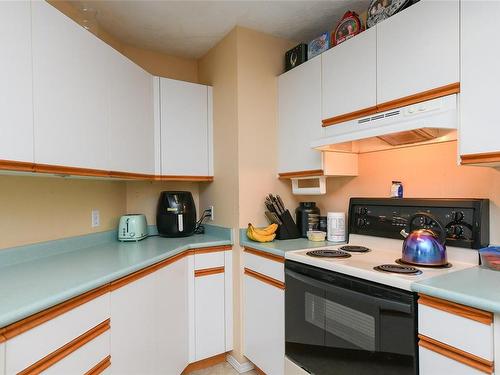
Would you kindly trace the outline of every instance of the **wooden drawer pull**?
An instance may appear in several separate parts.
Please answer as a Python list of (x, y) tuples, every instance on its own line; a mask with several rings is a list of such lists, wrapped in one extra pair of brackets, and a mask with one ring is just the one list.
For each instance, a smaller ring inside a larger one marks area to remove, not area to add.
[(215, 274), (224, 273), (225, 270), (224, 266), (220, 266), (222, 267), (207, 268), (205, 269), (195, 270), (195, 274), (194, 272), (195, 277), (200, 277), (207, 276)]
[(419, 339), (418, 345), (429, 350), (478, 370), (488, 374), (492, 374), (494, 369), (493, 362), (481, 358), (469, 353), (435, 340), (423, 335), (418, 335)]
[(107, 368), (111, 365), (111, 356), (109, 355), (101, 361), (95, 366), (85, 373), (84, 375), (98, 375), (100, 374)]
[(257, 256), (270, 260), (281, 263), (284, 263), (284, 257), (282, 256), (277, 255), (268, 253), (263, 251), (247, 247), (244, 247), (244, 252)]
[(276, 287), (283, 290), (285, 289), (285, 284), (282, 282), (260, 273), (247, 268), (244, 269), (244, 274), (246, 275), (254, 278), (269, 285)]
[(479, 322), (487, 325), (491, 325), (493, 321), (493, 313), (466, 306), (452, 302), (446, 301), (436, 298), (425, 295), (419, 294), (418, 303), (424, 305), (447, 312), (456, 315)]
[(30, 375), (39, 374), (63, 359), (98, 336), (110, 329), (110, 320), (109, 318), (95, 327), (84, 333), (67, 344), (46, 356), (27, 368), (18, 373), (18, 375)]

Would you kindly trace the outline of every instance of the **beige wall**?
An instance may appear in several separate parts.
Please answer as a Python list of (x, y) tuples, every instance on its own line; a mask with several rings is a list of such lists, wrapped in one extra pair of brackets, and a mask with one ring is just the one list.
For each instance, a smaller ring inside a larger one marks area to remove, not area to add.
[(237, 31), (238, 39), (238, 135), (239, 161), (239, 227), (244, 227), (250, 222), (259, 225), (267, 225), (267, 221), (264, 215), (264, 199), (267, 194), (271, 193), (280, 195), (289, 207), (294, 200), (290, 189), (286, 183), (277, 179), (277, 119), (278, 115), (277, 100), (277, 76), (283, 72), (284, 58), (285, 52), (294, 46), (293, 42), (278, 38), (252, 30), (238, 27)]
[(404, 183), (404, 197), (459, 198), (487, 198), (491, 199), (490, 208), (490, 234), (490, 243), (500, 244), (500, 177), (500, 169), (482, 167), (458, 166), (456, 160), (457, 155), (456, 142), (445, 143), (395, 150), (367, 153), (359, 156), (359, 177), (351, 177), (329, 178), (327, 184), (327, 194), (321, 197), (307, 196), (297, 197), (301, 200), (317, 201), (322, 213), (329, 211), (347, 211), (350, 197), (388, 197), (392, 180), (399, 180)]
[[(284, 52), (294, 44), (246, 28), (236, 27), (222, 41), (200, 60), (198, 74), (200, 82), (213, 85), (214, 101), (214, 154), (215, 182), (200, 188), (200, 201), (202, 205), (215, 204), (216, 224), (237, 228), (251, 222), (261, 225), (265, 223), (263, 204), (265, 195), (271, 192), (280, 194), (287, 202), (293, 199), (286, 184), (277, 180), (276, 138), (277, 134), (277, 85), (276, 76), (282, 72)], [(243, 361), (243, 349), (242, 273), (242, 253), (240, 247), (235, 247), (233, 252), (234, 348), (233, 354), (239, 361)], [(239, 242), (238, 232), (236, 232), (235, 243)]]
[(141, 213), (146, 215), (147, 221), (150, 225), (156, 224), (156, 209), (159, 196), (162, 191), (191, 191), (198, 212), (200, 212), (198, 186), (198, 184), (187, 182), (165, 182), (143, 181), (138, 181), (134, 182), (126, 182), (126, 207), (127, 213)]
[[(0, 227), (2, 231), (0, 238), (0, 249), (38, 242), (114, 229), (117, 224), (118, 217), (126, 212), (126, 193), (125, 184), (121, 182), (85, 180), (54, 177), (7, 176), (0, 176)], [(99, 209), (101, 224), (98, 228), (91, 228), (91, 209)]]

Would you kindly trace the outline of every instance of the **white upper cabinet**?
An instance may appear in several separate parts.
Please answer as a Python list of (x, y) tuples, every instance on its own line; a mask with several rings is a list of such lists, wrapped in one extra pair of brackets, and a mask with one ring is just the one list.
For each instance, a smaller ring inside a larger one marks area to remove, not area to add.
[(43, 0), (31, 2), (32, 10), (34, 116), (35, 163), (102, 169), (108, 169), (107, 144), (107, 126), (109, 67), (107, 48), (111, 48)]
[(322, 169), (322, 164), (321, 152), (311, 149), (309, 142), (322, 136), (321, 118), (321, 58), (319, 56), (289, 71), (278, 77), (279, 118), (278, 123), (278, 172), (281, 173)]
[(31, 17), (30, 2), (24, 1), (0, 2), (0, 82), (3, 82), (0, 86), (0, 159), (20, 161), (33, 162), (33, 123), (31, 45)]
[(213, 176), (212, 165), (212, 121), (211, 117), (212, 89), (208, 86), (164, 78), (160, 78), (159, 99), (160, 103), (159, 108), (160, 112), (159, 116), (161, 140), (161, 175), (196, 176)]
[[(459, 0), (442, 1), (422, 0), (403, 11), (376, 25), (377, 33), (377, 103), (382, 103), (451, 84), (459, 82)], [(353, 75), (360, 74), (356, 70)]]
[(155, 170), (154, 147), (154, 122), (153, 115), (154, 111), (153, 94), (153, 76), (110, 47), (108, 53), (112, 67), (110, 71), (109, 100), (108, 150), (109, 154), (109, 169), (113, 171), (123, 171), (137, 173), (154, 174)]
[[(500, 72), (498, 68), (498, 60), (500, 56), (500, 44), (498, 40), (498, 29), (495, 22), (483, 22), (479, 20), (492, 20), (500, 18), (500, 3), (495, 1), (476, 1), (469, 0), (462, 1), (461, 22), (461, 79), (460, 110), (461, 114), (459, 132), (460, 155), (500, 152), (500, 125), (496, 110), (498, 106), (498, 88), (500, 84)], [(499, 161), (500, 155), (496, 155)]]
[(359, 110), (376, 106), (377, 100), (376, 76), (377, 72), (376, 28), (372, 28), (341, 44), (336, 46), (322, 54), (322, 88), (323, 92), (322, 101), (322, 119), (327, 119)]

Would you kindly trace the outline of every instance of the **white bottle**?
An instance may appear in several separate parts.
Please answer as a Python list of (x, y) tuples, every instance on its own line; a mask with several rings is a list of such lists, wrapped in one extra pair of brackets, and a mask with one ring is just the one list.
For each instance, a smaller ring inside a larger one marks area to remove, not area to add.
[(345, 242), (345, 212), (328, 212), (327, 217), (328, 241), (335, 242)]

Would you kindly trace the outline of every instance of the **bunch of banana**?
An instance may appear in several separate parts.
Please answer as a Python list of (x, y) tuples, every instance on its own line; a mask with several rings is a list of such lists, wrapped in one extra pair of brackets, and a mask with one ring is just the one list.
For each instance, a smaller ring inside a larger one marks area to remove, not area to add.
[(270, 225), (265, 228), (258, 228), (254, 227), (250, 222), (247, 229), (247, 234), (248, 238), (254, 241), (259, 242), (269, 242), (273, 241), (276, 235), (275, 233), (278, 227), (278, 225), (274, 223)]

